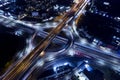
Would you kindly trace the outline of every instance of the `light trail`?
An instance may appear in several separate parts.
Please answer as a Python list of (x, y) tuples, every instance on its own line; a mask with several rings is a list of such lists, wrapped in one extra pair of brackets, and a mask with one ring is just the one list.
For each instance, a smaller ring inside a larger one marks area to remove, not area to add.
[(13, 80), (18, 79), (23, 76), (28, 69), (31, 68), (32, 64), (33, 66), (34, 64), (40, 57), (39, 58), (40, 53), (46, 49), (51, 42), (56, 36), (58, 34), (59, 34), (62, 29), (66, 26), (66, 22), (70, 21), (72, 20), (69, 20), (71, 17), (76, 16), (76, 12), (80, 11), (82, 7), (80, 6), (87, 0), (80, 0), (80, 1), (79, 3), (74, 5), (69, 12), (65, 14), (65, 16), (63, 20), (56, 28), (51, 31), (45, 39), (42, 39), (44, 40), (40, 42), (37, 47), (36, 47), (32, 50), (33, 51), (29, 53), (31, 54), (29, 54), (24, 58), (23, 58), (19, 61), (17, 61), (19, 62), (15, 64), (11, 70), (7, 73), (6, 73), (2, 79), (3, 80)]

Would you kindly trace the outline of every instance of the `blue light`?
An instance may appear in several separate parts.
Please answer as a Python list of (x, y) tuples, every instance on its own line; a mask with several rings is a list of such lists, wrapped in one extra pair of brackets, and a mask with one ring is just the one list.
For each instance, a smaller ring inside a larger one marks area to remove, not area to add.
[(91, 66), (89, 64), (85, 64), (85, 68), (89, 71), (92, 71), (93, 70)]

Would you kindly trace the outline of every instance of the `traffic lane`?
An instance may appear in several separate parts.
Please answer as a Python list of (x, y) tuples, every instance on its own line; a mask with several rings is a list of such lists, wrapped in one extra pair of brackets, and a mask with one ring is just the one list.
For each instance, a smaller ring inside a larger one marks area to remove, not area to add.
[[(87, 48), (83, 46), (78, 45), (77, 44), (76, 49), (89, 56), (95, 59), (95, 60), (99, 60), (97, 59), (104, 61), (105, 64), (106, 62), (106, 66), (113, 68), (113, 66), (115, 66), (119, 67), (120, 65), (120, 59), (113, 56), (102, 53), (102, 51), (100, 52), (97, 51), (92, 49), (93, 48), (88, 47), (90, 48), (87, 47)], [(111, 67), (110, 65), (111, 63)], [(119, 69), (118, 68), (118, 70), (119, 70)]]
[[(22, 60), (21, 59), (21, 63), (17, 64), (16, 65), (4, 78), (4, 80), (9, 79), (15, 79), (16, 77), (16, 76), (20, 75), (21, 71), (22, 72), (24, 73), (26, 70), (26, 69), (30, 67), (33, 62), (34, 59), (38, 58), (38, 54), (39, 55), (38, 53), (41, 53), (44, 49), (45, 50), (50, 43), (57, 34), (63, 29), (66, 24), (65, 25), (66, 21), (70, 18), (67, 16), (69, 14), (66, 14), (66, 16), (64, 20), (54, 29), (51, 31), (45, 39), (43, 39), (43, 41), (39, 43), (37, 47), (27, 56)], [(19, 73), (17, 75), (14, 73)], [(81, 4), (77, 4), (80, 5), (81, 7)], [(24, 69), (23, 67), (24, 65)]]
[(46, 63), (41, 67), (42, 66), (37, 66), (35, 70), (30, 74), (28, 78), (29, 78), (30, 80), (31, 76), (35, 78), (36, 76), (36, 78), (40, 76), (43, 72), (47, 70), (52, 69), (56, 66), (57, 66), (61, 65), (65, 63), (66, 65), (66, 63), (70, 63), (71, 65), (72, 67), (73, 65), (73, 68), (77, 67), (80, 63), (81, 61), (81, 63), (85, 61), (86, 60), (90, 61), (89, 60), (89, 59), (85, 57), (76, 57), (78, 56), (74, 57), (68, 56), (65, 54), (63, 58), (63, 55), (61, 55), (57, 56), (53, 61), (44, 62)]

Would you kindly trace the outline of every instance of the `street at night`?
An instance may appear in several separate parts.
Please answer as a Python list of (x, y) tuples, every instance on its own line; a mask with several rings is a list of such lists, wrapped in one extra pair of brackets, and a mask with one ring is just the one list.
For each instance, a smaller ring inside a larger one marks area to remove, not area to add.
[(0, 0), (0, 80), (120, 80), (120, 12), (119, 8), (120, 1), (118, 0), (110, 1), (112, 0)]

